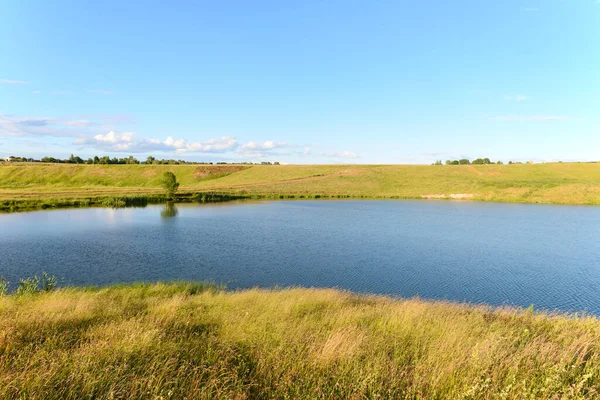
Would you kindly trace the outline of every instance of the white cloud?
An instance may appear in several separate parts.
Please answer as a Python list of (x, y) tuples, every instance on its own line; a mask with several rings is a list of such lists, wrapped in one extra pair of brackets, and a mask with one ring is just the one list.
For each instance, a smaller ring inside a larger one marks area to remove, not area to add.
[(311, 148), (309, 147), (305, 147), (303, 151), (303, 155), (309, 155), (311, 152)]
[(113, 144), (121, 142), (127, 143), (131, 143), (132, 139), (135, 134), (134, 132), (128, 132), (116, 133), (115, 131), (111, 131), (105, 135), (99, 134), (94, 136), (94, 139), (99, 142), (109, 143)]
[(228, 136), (224, 136), (220, 138), (209, 139), (201, 143), (195, 142), (188, 144), (185, 151), (192, 152), (221, 152), (233, 149), (237, 146), (237, 141), (234, 137)]
[(91, 138), (82, 137), (77, 139), (74, 144), (89, 146), (103, 150), (122, 151), (127, 151), (133, 153), (149, 152), (153, 151), (174, 152), (179, 154), (186, 153), (218, 153), (232, 150), (238, 144), (234, 137), (226, 136), (219, 138), (214, 138), (201, 142), (188, 142), (184, 139), (176, 139), (170, 136), (163, 140), (152, 138), (143, 138), (135, 139), (136, 132), (125, 132), (109, 131), (108, 133), (95, 135)]
[(18, 80), (2, 79), (0, 79), (0, 84), (4, 84), (21, 85), (25, 85), (30, 84), (30, 82)]
[(87, 90), (87, 93), (99, 94), (106, 95), (110, 95), (114, 94), (114, 92), (109, 90)]
[(489, 117), (490, 120), (513, 121), (568, 121), (573, 120), (573, 118), (566, 116), (543, 115), (523, 116), (507, 115), (505, 116), (493, 116)]
[(268, 140), (263, 142), (249, 141), (244, 144), (239, 143), (234, 136), (225, 136), (213, 138), (202, 141), (192, 141), (167, 135), (166, 139), (146, 138), (130, 130), (119, 129), (122, 125), (134, 123), (130, 116), (124, 115), (117, 115), (93, 114), (64, 117), (19, 117), (0, 113), (0, 135), (20, 137), (42, 137), (46, 136), (70, 138), (74, 138), (74, 144), (81, 148), (86, 147), (106, 151), (138, 153), (163, 152), (171, 152), (179, 154), (188, 153), (208, 153), (215, 154), (231, 152), (237, 153), (237, 157), (250, 158), (258, 158), (289, 155), (300, 156), (310, 154), (310, 147), (294, 149), (298, 146), (281, 141), (274, 141)]
[[(98, 143), (107, 145), (116, 151), (125, 151), (129, 149), (133, 142), (133, 136), (136, 134), (133, 132), (124, 132), (118, 133), (114, 131), (111, 131), (106, 134), (99, 134), (94, 136), (93, 139)], [(79, 139), (74, 142), (78, 144), (85, 141)]]
[(32, 91), (32, 94), (40, 94), (43, 92), (40, 90), (36, 90)]
[(354, 159), (359, 158), (357, 154), (353, 152), (347, 151), (341, 151), (337, 152), (331, 152), (321, 153), (321, 155), (325, 157), (336, 158), (343, 158)]
[(519, 102), (528, 100), (529, 98), (528, 96), (524, 95), (508, 95), (503, 97), (506, 100), (515, 101)]
[(252, 153), (264, 151), (269, 151), (278, 148), (289, 147), (289, 144), (285, 142), (274, 142), (268, 140), (262, 143), (253, 142), (249, 142), (246, 144), (239, 147), (238, 150), (239, 153)]

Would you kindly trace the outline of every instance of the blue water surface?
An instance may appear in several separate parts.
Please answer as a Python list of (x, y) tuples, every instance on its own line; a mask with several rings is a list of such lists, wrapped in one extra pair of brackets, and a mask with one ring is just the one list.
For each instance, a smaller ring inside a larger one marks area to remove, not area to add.
[(282, 201), (239, 203), (163, 205), (121, 209), (95, 208), (8, 214), (0, 215), (0, 275), (15, 283), (20, 278), (46, 271), (62, 279), (63, 284), (100, 285), (123, 282), (169, 280), (208, 280), (226, 283), (231, 288), (287, 286), (336, 287), (361, 292), (517, 306), (600, 313), (600, 207), (508, 204), (439, 201), (345, 201)]

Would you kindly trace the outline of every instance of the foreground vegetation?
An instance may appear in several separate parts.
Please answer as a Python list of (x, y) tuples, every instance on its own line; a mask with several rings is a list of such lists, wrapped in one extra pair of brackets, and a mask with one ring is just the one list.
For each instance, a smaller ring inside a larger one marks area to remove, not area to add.
[(146, 197), (149, 202), (165, 201), (161, 180), (165, 172), (174, 172), (180, 185), (177, 196), (184, 199), (204, 196), (208, 193), (215, 196), (228, 196), (236, 198), (410, 198), (455, 199), (533, 203), (600, 204), (600, 163), (515, 164), (509, 165), (484, 164), (480, 165), (328, 165), (138, 165), (88, 165), (74, 164), (0, 163), (0, 210), (103, 204), (106, 198)]
[(366, 296), (325, 289), (250, 290), (230, 293), (216, 286), (198, 283), (140, 284), (102, 288), (60, 289), (54, 292), (0, 296), (0, 398), (78, 399), (83, 398), (209, 398), (237, 399), (254, 398), (409, 398), (413, 399), (460, 398), (594, 398), (600, 394), (600, 321), (592, 317), (549, 315), (528, 310), (500, 309), (448, 303)]

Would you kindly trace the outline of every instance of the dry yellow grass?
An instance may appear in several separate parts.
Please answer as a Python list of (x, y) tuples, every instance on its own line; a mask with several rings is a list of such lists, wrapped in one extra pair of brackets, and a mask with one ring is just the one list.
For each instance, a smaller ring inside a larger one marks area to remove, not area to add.
[(361, 399), (366, 398), (443, 399), (514, 399), (597, 398), (600, 385), (600, 321), (593, 317), (561, 316), (507, 308), (499, 309), (448, 303), (366, 296), (325, 289), (252, 290), (228, 292), (191, 283), (134, 285), (95, 289), (66, 289), (44, 294), (0, 297), (0, 398), (56, 399), (107, 398), (220, 398), (224, 399), (289, 398)]

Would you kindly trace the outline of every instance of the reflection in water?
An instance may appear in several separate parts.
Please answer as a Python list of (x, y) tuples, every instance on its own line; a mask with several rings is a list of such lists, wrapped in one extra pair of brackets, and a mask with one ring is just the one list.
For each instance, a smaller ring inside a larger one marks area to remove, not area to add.
[(178, 210), (174, 202), (167, 202), (164, 207), (160, 212), (161, 218), (166, 219), (175, 218), (178, 214)]

